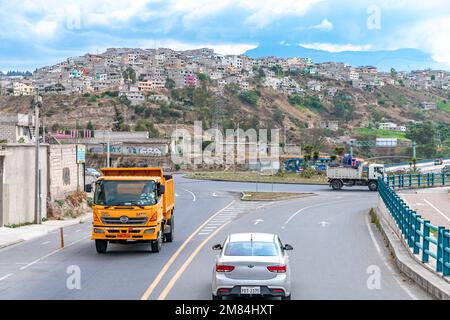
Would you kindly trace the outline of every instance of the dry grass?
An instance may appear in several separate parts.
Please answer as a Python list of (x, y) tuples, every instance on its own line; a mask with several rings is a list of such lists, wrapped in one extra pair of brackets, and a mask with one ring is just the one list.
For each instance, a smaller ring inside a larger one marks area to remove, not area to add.
[(248, 201), (270, 201), (283, 200), (295, 198), (303, 198), (313, 196), (316, 194), (312, 193), (303, 193), (281, 192), (260, 192), (244, 191), (241, 200)]
[(318, 176), (310, 178), (304, 178), (297, 174), (293, 173), (289, 173), (282, 175), (262, 175), (256, 172), (240, 171), (242, 172), (222, 171), (220, 172), (194, 172), (186, 174), (185, 177), (192, 179), (208, 180), (227, 181), (250, 182), (273, 183), (280, 183), (303, 184), (328, 184), (326, 177), (322, 177)]

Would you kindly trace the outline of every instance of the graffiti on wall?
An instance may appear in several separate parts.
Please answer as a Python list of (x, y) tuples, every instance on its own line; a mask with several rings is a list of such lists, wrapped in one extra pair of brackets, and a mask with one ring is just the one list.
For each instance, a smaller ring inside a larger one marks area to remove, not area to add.
[[(146, 156), (161, 156), (166, 155), (165, 147), (143, 147), (121, 146), (110, 146), (110, 153), (113, 154), (131, 155)], [(89, 150), (90, 153), (95, 153), (99, 154), (107, 152), (107, 147), (96, 146), (94, 147), (90, 147)]]

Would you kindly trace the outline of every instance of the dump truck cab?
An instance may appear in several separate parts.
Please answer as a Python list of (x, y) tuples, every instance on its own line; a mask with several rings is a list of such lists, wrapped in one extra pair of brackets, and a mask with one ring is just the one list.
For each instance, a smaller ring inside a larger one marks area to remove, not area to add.
[(163, 174), (162, 168), (103, 168), (101, 177), (96, 181), (93, 203), (93, 223), (92, 240), (95, 240), (97, 252), (102, 253), (106, 252), (108, 243), (116, 243), (125, 244), (139, 242), (150, 243), (151, 251), (160, 252), (163, 241), (172, 242), (174, 235), (174, 220), (173, 216), (174, 204), (174, 189), (172, 176)]

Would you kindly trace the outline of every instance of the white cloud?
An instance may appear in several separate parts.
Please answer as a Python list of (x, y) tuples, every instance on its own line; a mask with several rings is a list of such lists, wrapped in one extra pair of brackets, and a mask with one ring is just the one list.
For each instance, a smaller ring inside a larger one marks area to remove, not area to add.
[(432, 58), (437, 62), (450, 66), (450, 15), (446, 15), (425, 20), (410, 26), (399, 29), (387, 45), (398, 48), (404, 47), (413, 48), (417, 48), (432, 55)]
[(333, 29), (333, 24), (327, 19), (323, 19), (321, 23), (310, 28), (324, 31), (329, 31)]
[(323, 43), (319, 43), (315, 42), (317, 43), (300, 43), (299, 45), (306, 48), (311, 49), (321, 50), (331, 52), (356, 51), (366, 51), (371, 49), (373, 47), (369, 44), (364, 45), (342, 44)]

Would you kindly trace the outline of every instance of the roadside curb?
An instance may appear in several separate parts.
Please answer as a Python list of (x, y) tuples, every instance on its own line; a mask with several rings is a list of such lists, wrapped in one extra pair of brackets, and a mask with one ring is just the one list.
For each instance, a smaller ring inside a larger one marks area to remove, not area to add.
[(65, 223), (61, 225), (49, 225), (47, 229), (43, 230), (39, 230), (43, 233), (27, 239), (21, 238), (20, 237), (15, 239), (8, 242), (2, 243), (0, 245), (0, 250), (17, 244), (31, 240), (34, 240), (40, 238), (49, 234), (50, 233), (60, 229), (61, 228), (63, 228), (79, 224), (81, 224), (85, 223), (87, 218), (89, 217), (89, 213), (80, 217), (70, 220), (66, 220), (64, 221)]
[(433, 297), (440, 300), (450, 300), (450, 283), (445, 279), (420, 263), (408, 248), (401, 238), (396, 233), (389, 224), (382, 210), (379, 206), (380, 202), (374, 211), (379, 221), (380, 228), (379, 229), (391, 253), (395, 263), (401, 272), (411, 279)]
[(307, 193), (297, 195), (289, 196), (285, 198), (275, 199), (256, 199), (246, 198), (247, 195), (245, 191), (242, 191), (241, 194), (240, 200), (243, 201), (251, 201), (268, 202), (283, 201), (287, 200), (291, 200), (307, 198), (315, 196), (318, 194), (312, 193), (305, 194)]

